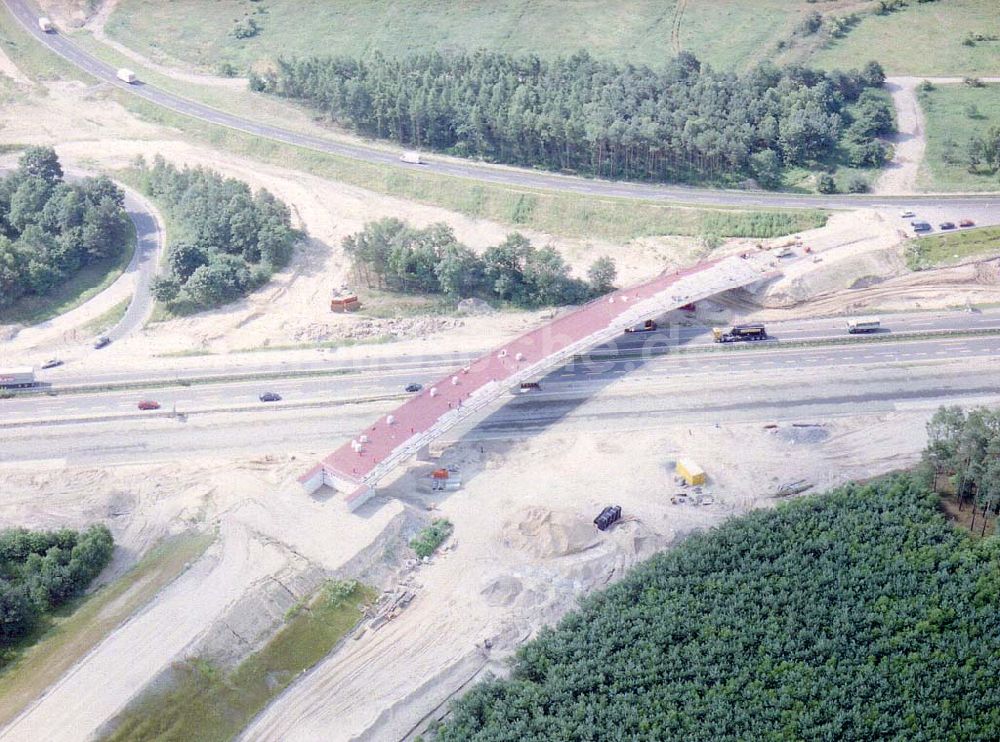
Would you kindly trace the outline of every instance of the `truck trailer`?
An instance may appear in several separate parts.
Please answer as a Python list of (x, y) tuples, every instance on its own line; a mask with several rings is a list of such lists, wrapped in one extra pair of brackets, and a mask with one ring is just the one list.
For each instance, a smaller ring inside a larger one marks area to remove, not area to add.
[(117, 78), (122, 81), (129, 84), (133, 84), (137, 82), (137, 77), (135, 72), (127, 68), (119, 68), (116, 73)]
[(760, 323), (734, 325), (729, 331), (717, 327), (712, 329), (714, 342), (723, 343), (745, 341), (766, 340), (768, 336), (764, 325)]
[(880, 327), (880, 319), (876, 317), (860, 317), (856, 318), (849, 318), (847, 321), (847, 327), (849, 334), (868, 333), (877, 332)]
[(43, 16), (38, 18), (38, 25), (41, 31), (45, 33), (51, 33), (54, 31), (54, 27), (51, 21), (48, 17)]
[(34, 369), (28, 365), (27, 367), (16, 367), (0, 368), (0, 388), (24, 388), (34, 386), (35, 382)]
[(648, 319), (641, 325), (626, 328), (624, 333), (631, 333), (652, 332), (657, 330), (658, 326), (654, 319)]

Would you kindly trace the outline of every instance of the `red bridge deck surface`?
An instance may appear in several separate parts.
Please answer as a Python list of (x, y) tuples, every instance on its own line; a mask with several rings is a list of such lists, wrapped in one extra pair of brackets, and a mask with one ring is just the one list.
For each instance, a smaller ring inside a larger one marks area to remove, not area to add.
[[(430, 429), (444, 414), (468, 401), (470, 395), (492, 382), (503, 382), (519, 371), (607, 327), (619, 316), (632, 309), (636, 302), (654, 297), (681, 278), (704, 270), (717, 261), (710, 261), (679, 272), (662, 275), (646, 283), (613, 292), (568, 313), (548, 324), (519, 337), (424, 389), (393, 412), (394, 422), (391, 426), (385, 416), (358, 434), (369, 437), (358, 453), (349, 441), (324, 459), (321, 465), (328, 471), (344, 479), (359, 483), (380, 462), (407, 440)], [(302, 482), (318, 470), (314, 468), (302, 478)], [(431, 389), (437, 389), (432, 397)]]

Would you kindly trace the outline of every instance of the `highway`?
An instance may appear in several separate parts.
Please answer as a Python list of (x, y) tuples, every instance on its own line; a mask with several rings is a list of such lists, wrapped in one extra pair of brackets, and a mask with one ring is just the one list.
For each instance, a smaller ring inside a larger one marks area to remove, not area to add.
[[(149, 383), (151, 387), (173, 382), (189, 382), (219, 378), (230, 380), (242, 376), (290, 376), (313, 373), (366, 375), (399, 372), (400, 388), (413, 381), (422, 383), (439, 377), (489, 351), (491, 346), (466, 352), (350, 361), (340, 360), (335, 349), (324, 349), (308, 360), (289, 360), (285, 352), (247, 354), (243, 356), (163, 358), (161, 367), (155, 370), (78, 371), (71, 362), (55, 369), (38, 371), (37, 376), (42, 384), (61, 390), (84, 386)], [(659, 318), (660, 327), (656, 332), (624, 334), (614, 345), (595, 348), (590, 355), (597, 358), (624, 352), (652, 357), (678, 349), (712, 345), (709, 325), (697, 323), (683, 313), (673, 312), (669, 317)], [(1000, 328), (1000, 309), (987, 309), (979, 312), (943, 311), (890, 314), (882, 316), (882, 335), (950, 331), (975, 332)], [(768, 333), (778, 341), (864, 340), (863, 336), (846, 336), (844, 317), (767, 322)], [(260, 380), (255, 388), (262, 389), (275, 384)]]
[(243, 118), (144, 83), (128, 84), (117, 79), (115, 68), (90, 55), (61, 33), (44, 33), (37, 26), (37, 11), (24, 0), (3, 0), (6, 6), (30, 35), (79, 69), (110, 85), (180, 114), (268, 139), (374, 164), (416, 168), (437, 174), (513, 186), (576, 193), (593, 196), (677, 202), (709, 206), (820, 208), (849, 209), (864, 207), (886, 208), (911, 207), (948, 203), (955, 213), (1000, 213), (1000, 194), (893, 196), (853, 195), (803, 195), (783, 193), (754, 192), (606, 181), (442, 157), (437, 157), (422, 165), (403, 165), (394, 152), (344, 141), (299, 133)]
[[(674, 424), (704, 425), (716, 422), (815, 421), (843, 415), (889, 411), (915, 405), (977, 403), (1000, 396), (994, 371), (1000, 352), (999, 336), (781, 350), (669, 355), (646, 361), (626, 359), (580, 362), (558, 370), (542, 380), (542, 390), (503, 398), (501, 408), (451, 435), (469, 440), (526, 437), (557, 422), (567, 420), (573, 429), (622, 431)], [(256, 382), (160, 390), (158, 398), (167, 411), (174, 402), (185, 415), (139, 412), (134, 405), (141, 394), (130, 392), (19, 400), (15, 403), (66, 404), (67, 408), (23, 409), (16, 413), (5, 400), (0, 463), (49, 462), (96, 465), (175, 459), (208, 454), (215, 456), (326, 451), (398, 404), (403, 373), (368, 379), (339, 377), (268, 382), (267, 388), (281, 392), (285, 400), (274, 404), (255, 401), (262, 386)], [(17, 426), (15, 418), (25, 414), (58, 420), (73, 412), (101, 412), (121, 416), (106, 421)], [(356, 401), (370, 395), (374, 401)]]

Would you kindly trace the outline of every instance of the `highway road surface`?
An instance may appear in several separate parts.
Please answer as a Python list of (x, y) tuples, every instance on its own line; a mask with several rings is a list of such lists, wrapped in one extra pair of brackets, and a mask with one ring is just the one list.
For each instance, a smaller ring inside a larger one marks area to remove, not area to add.
[(783, 193), (751, 192), (619, 182), (583, 178), (437, 156), (424, 165), (403, 165), (395, 153), (343, 141), (304, 134), (246, 119), (143, 83), (129, 84), (116, 79), (116, 69), (86, 52), (61, 33), (44, 33), (37, 26), (37, 11), (24, 0), (4, 0), (7, 7), (30, 35), (75, 66), (96, 78), (160, 106), (190, 117), (276, 141), (375, 164), (417, 168), (438, 174), (514, 186), (571, 192), (602, 197), (616, 197), (706, 205), (722, 205), (746, 207), (843, 208), (875, 207), (896, 208), (948, 203), (954, 215), (989, 213), (1000, 214), (1000, 195), (928, 195), (899, 197), (863, 195), (800, 195)]
[[(302, 352), (288, 353), (284, 351), (260, 352), (238, 356), (198, 356), (162, 359), (162, 366), (156, 370), (78, 371), (72, 362), (55, 369), (36, 372), (40, 382), (62, 390), (77, 386), (129, 384), (149, 381), (151, 386), (174, 381), (189, 382), (217, 377), (231, 379), (244, 375), (289, 376), (312, 373), (346, 373), (364, 375), (400, 371), (398, 379), (402, 384), (433, 380), (489, 351), (490, 346), (468, 352), (349, 361), (339, 360), (336, 349), (322, 349), (307, 360), (301, 360)], [(613, 346), (602, 346), (593, 350), (591, 355), (598, 358), (623, 352), (651, 357), (678, 349), (712, 345), (710, 326), (681, 312), (674, 312), (665, 318), (659, 318), (661, 326), (656, 332), (623, 334)], [(878, 335), (954, 331), (968, 332), (1000, 329), (1000, 309), (986, 309), (982, 311), (942, 311), (887, 314), (882, 316), (882, 330)], [(863, 336), (847, 336), (845, 317), (767, 322), (768, 333), (777, 341), (864, 340)]]
[[(1000, 336), (989, 335), (782, 349), (778, 343), (768, 350), (664, 355), (647, 360), (630, 357), (606, 358), (570, 364), (542, 379), (542, 391), (511, 395), (503, 407), (463, 429), (470, 438), (520, 438), (567, 418), (588, 429), (640, 429), (664, 424), (828, 418), (832, 416), (897, 409), (899, 405), (973, 403), (1000, 397), (994, 369), (1000, 354)], [(144, 394), (141, 390), (4, 400), (0, 463), (49, 460), (91, 464), (108, 464), (165, 459), (202, 454), (233, 455), (263, 450), (277, 452), (325, 451), (397, 405), (412, 371), (406, 369), (359, 377), (355, 375), (171, 387)], [(154, 396), (163, 406), (160, 412), (140, 412), (135, 405), (143, 396)], [(257, 402), (257, 395), (266, 390), (279, 392), (284, 400), (274, 403)], [(99, 419), (84, 423), (67, 420), (78, 415)], [(50, 424), (18, 424), (40, 418)], [(170, 415), (175, 404), (182, 417)]]

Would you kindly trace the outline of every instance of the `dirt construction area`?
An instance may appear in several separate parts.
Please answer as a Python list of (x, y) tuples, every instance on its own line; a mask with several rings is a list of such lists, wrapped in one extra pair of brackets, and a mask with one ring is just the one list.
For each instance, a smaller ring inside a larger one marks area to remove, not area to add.
[[(191, 655), (238, 658), (273, 631), (290, 605), (326, 575), (348, 572), (383, 576), (377, 586), (387, 591), (411, 590), (416, 597), (398, 617), (376, 629), (364, 628), (272, 704), (246, 732), (245, 739), (397, 739), (442, 709), (446, 699), (486, 671), (502, 673), (511, 651), (545, 624), (555, 622), (579, 597), (621, 576), (632, 565), (686, 535), (751, 508), (771, 506), (782, 483), (805, 478), (817, 488), (912, 463), (923, 443), (922, 422), (929, 410), (885, 418), (871, 416), (837, 422), (813, 437), (748, 425), (664, 429), (610, 434), (579, 432), (570, 421), (526, 441), (464, 441), (445, 449), (441, 461), (462, 469), (465, 487), (456, 493), (422, 492), (418, 482), (431, 465), (411, 467), (357, 514), (348, 516), (334, 499), (313, 499), (288, 489), (287, 482), (308, 456), (271, 456), (235, 461), (193, 461), (185, 464), (39, 472), (37, 468), (0, 466), (2, 521), (42, 527), (106, 520), (122, 546), (119, 569), (167, 532), (192, 528), (217, 533), (216, 543), (178, 579), (89, 653), (72, 671), (0, 733), (0, 740), (76, 740), (95, 730), (173, 662)], [(422, 521), (445, 516), (456, 532), (429, 564), (416, 563), (405, 543)], [(704, 462), (711, 475), (703, 505), (671, 501), (684, 490), (675, 483), (671, 464), (682, 454)], [(599, 533), (590, 521), (608, 503), (621, 504), (626, 518), (607, 533)]]

